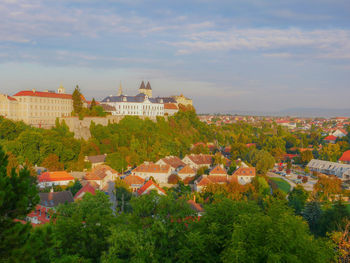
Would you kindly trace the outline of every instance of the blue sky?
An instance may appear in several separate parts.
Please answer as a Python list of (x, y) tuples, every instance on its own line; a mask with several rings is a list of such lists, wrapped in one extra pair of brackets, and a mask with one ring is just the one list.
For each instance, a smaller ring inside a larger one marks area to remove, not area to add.
[(78, 83), (86, 97), (101, 99), (110, 94), (115, 94), (121, 81), (126, 94), (135, 95), (141, 80), (150, 80), (154, 94), (163, 96), (183, 93), (192, 98), (199, 112), (220, 112), (232, 110), (255, 111), (276, 111), (287, 108), (303, 107), (350, 108), (350, 0), (294, 0), (268, 1), (246, 0), (239, 1), (219, 0), (178, 0), (174, 1), (108, 0), (101, 1), (85, 0), (61, 0), (57, 1), (31, 0), (0, 0), (0, 81), (1, 93), (13, 94), (19, 90), (32, 89), (56, 89), (61, 83), (70, 93)]

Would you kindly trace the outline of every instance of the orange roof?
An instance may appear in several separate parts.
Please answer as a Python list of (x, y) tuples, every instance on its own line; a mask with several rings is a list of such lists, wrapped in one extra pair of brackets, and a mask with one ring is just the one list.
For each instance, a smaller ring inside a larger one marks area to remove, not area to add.
[(237, 169), (234, 173), (235, 176), (255, 176), (256, 174), (255, 168), (254, 167), (250, 167), (248, 168), (241, 168)]
[(210, 172), (210, 175), (227, 175), (227, 174), (226, 170), (219, 165), (217, 165), (217, 166), (213, 168)]
[(107, 171), (109, 171), (113, 174), (117, 174), (119, 173), (107, 165), (99, 165), (94, 168), (93, 168), (91, 172), (87, 173), (85, 177), (83, 178), (86, 180), (103, 180), (107, 175)]
[(10, 96), (7, 96), (8, 99), (14, 101), (16, 101), (16, 99)]
[(133, 168), (133, 172), (138, 172), (155, 173), (168, 173), (170, 169), (170, 165), (159, 165), (152, 163), (144, 163), (142, 164), (134, 169)]
[(87, 193), (92, 193), (90, 194), (95, 195), (95, 188), (89, 183), (88, 183), (78, 191), (74, 197), (74, 199), (79, 199), (83, 197), (80, 195)]
[(195, 174), (196, 172), (188, 165), (187, 165), (181, 169), (178, 173), (179, 174)]
[(346, 162), (350, 162), (350, 150), (344, 152), (339, 160), (339, 161)]
[(206, 177), (202, 177), (197, 184), (197, 186), (205, 186), (212, 183), (212, 181)]
[(41, 97), (53, 98), (68, 99), (72, 99), (72, 95), (70, 94), (61, 94), (52, 92), (48, 92), (32, 91), (21, 91), (12, 96), (24, 96)]
[(201, 205), (197, 203), (193, 200), (188, 200), (187, 202), (191, 207), (193, 209), (198, 212), (203, 212), (204, 210)]
[(167, 109), (178, 110), (178, 106), (174, 103), (165, 103), (164, 105), (164, 109)]
[(324, 140), (330, 141), (334, 141), (338, 138), (337, 137), (333, 135), (330, 135), (326, 137), (325, 136)]
[(55, 172), (46, 172), (40, 175), (39, 176), (38, 178), (39, 182), (48, 182), (59, 181), (63, 181), (74, 180), (74, 177), (65, 171), (59, 171)]
[(141, 185), (143, 184), (145, 180), (142, 178), (138, 176), (133, 175), (129, 175), (124, 178), (124, 180), (129, 186), (134, 185)]
[(152, 181), (154, 180), (150, 180), (146, 182), (137, 192), (138, 195), (142, 195), (147, 189), (153, 185), (160, 191), (165, 194), (166, 194), (165, 190), (161, 188), (156, 184)]

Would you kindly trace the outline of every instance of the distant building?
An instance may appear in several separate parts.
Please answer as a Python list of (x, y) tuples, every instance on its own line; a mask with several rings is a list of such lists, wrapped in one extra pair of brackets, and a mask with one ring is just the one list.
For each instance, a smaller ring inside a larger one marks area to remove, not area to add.
[(177, 172), (179, 173), (177, 173), (179, 177), (183, 180), (189, 177), (191, 178), (195, 176), (196, 175), (196, 171), (193, 169), (188, 165), (186, 165), (186, 166), (182, 168), (182, 169)]
[(181, 104), (185, 106), (193, 106), (193, 104), (192, 100), (186, 97), (182, 94), (179, 96), (172, 96), (176, 101), (179, 104)]
[(106, 156), (108, 155), (104, 154), (103, 155), (87, 156), (85, 157), (85, 161), (88, 162), (90, 162), (92, 164), (92, 168), (96, 167), (96, 166), (104, 164), (106, 160)]
[(96, 191), (97, 188), (98, 190), (98, 185), (96, 183), (92, 182), (88, 182), (75, 194), (74, 199), (74, 200), (78, 200), (83, 198), (83, 196), (87, 193), (91, 193), (89, 194), (95, 195)]
[(164, 115), (171, 116), (175, 114), (179, 111), (179, 109), (177, 105), (178, 104), (172, 103), (165, 103), (164, 106)]
[(330, 135), (326, 137), (325, 136), (324, 141), (327, 143), (335, 144), (335, 143), (337, 139), (337, 137), (333, 135)]
[(202, 167), (207, 167), (209, 168), (212, 164), (213, 160), (213, 156), (212, 155), (204, 154), (191, 154), (185, 156), (182, 161), (186, 164), (193, 168), (193, 169), (197, 170)]
[(84, 180), (90, 183), (94, 183), (98, 185), (98, 189), (107, 192), (109, 186), (109, 182), (113, 182), (114, 181), (119, 177), (119, 173), (107, 165), (98, 165), (85, 175)]
[(123, 179), (125, 183), (129, 186), (133, 193), (135, 193), (144, 185), (145, 181), (146, 180), (138, 176), (134, 175), (128, 175)]
[(315, 172), (324, 174), (328, 175), (332, 175), (336, 176), (342, 180), (349, 180), (349, 176), (348, 176), (350, 168), (350, 164), (343, 164), (339, 163), (320, 160), (314, 159), (312, 159), (308, 164), (307, 166), (311, 172)]
[(179, 157), (175, 156), (168, 156), (166, 157), (161, 159), (156, 162), (156, 164), (163, 165), (170, 165), (171, 167), (171, 171), (177, 171), (186, 165)]
[(235, 171), (233, 175), (233, 176), (237, 178), (239, 184), (244, 185), (252, 182), (252, 181), (256, 175), (256, 171), (254, 167), (250, 167), (248, 168), (240, 168)]
[(169, 177), (172, 172), (171, 166), (167, 164), (166, 165), (156, 164), (150, 162), (146, 162), (132, 170), (132, 174), (140, 177), (146, 180), (149, 180), (152, 176), (156, 182), (159, 183), (167, 184), (168, 180)]
[(348, 164), (350, 165), (350, 150), (344, 152), (339, 160), (339, 161), (343, 163)]
[(150, 193), (151, 191), (155, 191), (160, 195), (166, 195), (166, 194), (165, 190), (160, 187), (156, 183), (151, 180), (149, 180), (137, 191), (137, 195), (142, 195)]

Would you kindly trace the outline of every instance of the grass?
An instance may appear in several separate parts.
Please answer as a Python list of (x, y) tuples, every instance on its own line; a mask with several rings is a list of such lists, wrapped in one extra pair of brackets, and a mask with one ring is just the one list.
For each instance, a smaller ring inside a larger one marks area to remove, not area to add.
[(281, 178), (272, 177), (268, 178), (272, 181), (274, 181), (277, 185), (279, 189), (286, 193), (289, 193), (291, 188), (291, 186), (288, 182)]

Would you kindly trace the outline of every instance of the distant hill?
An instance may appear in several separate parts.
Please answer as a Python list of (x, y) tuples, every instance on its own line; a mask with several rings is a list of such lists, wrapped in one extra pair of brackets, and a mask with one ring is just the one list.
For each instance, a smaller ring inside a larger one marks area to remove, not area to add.
[(224, 114), (250, 115), (257, 116), (285, 116), (308, 117), (335, 117), (339, 116), (346, 117), (350, 117), (350, 108), (348, 109), (338, 109), (316, 108), (289, 108), (291, 109), (286, 109), (279, 111), (270, 112), (256, 111), (252, 111), (234, 110), (222, 112)]

